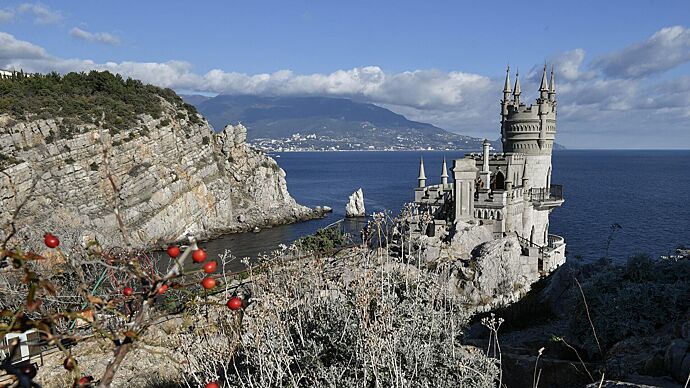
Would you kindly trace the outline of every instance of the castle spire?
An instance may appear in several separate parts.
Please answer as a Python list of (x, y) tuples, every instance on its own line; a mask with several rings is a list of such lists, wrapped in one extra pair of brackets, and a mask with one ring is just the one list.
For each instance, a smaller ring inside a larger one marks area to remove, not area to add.
[(447, 185), (448, 183), (448, 177), (446, 160), (445, 155), (443, 159), (442, 168), (441, 181), (442, 185)]
[(511, 92), (510, 79), (509, 74), (510, 70), (510, 66), (508, 65), (507, 67), (505, 80), (503, 92), (504, 92), (504, 95), (509, 95)]
[(522, 184), (523, 188), (528, 189), (529, 187), (529, 180), (528, 173), (527, 160), (525, 160), (523, 165), (522, 180)]
[(540, 90), (539, 88), (540, 91), (544, 90), (548, 90), (547, 85), (547, 66), (545, 62), (543, 69), (543, 73), (541, 81)]
[(552, 64), (550, 77), (549, 96), (549, 100), (552, 102), (556, 101), (555, 100), (555, 95), (556, 93), (555, 82), (554, 67)]
[(426, 186), (426, 179), (424, 165), (423, 158), (424, 157), (420, 158), (420, 163), (418, 181), (418, 187), (422, 188)]
[(519, 68), (516, 72), (516, 79), (513, 94), (515, 101), (515, 105), (519, 105), (520, 100), (521, 90), (519, 78)]
[(541, 99), (546, 99), (549, 91), (547, 84), (547, 65), (548, 64), (544, 63), (543, 71), (540, 88), (539, 87), (540, 94)]

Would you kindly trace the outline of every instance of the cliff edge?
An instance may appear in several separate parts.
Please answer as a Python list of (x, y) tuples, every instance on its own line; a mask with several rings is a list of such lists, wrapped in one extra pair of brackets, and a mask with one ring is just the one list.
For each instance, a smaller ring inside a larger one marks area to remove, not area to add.
[(186, 234), (193, 234), (198, 238), (208, 238), (219, 234), (313, 218), (321, 214), (296, 203), (287, 190), (284, 172), (274, 160), (246, 145), (246, 130), (241, 124), (226, 126), (222, 132), (215, 134), (204, 118), (172, 92), (107, 73), (92, 72), (88, 74), (51, 75), (1, 81), (0, 102), (0, 241), (40, 241), (45, 231), (60, 235), (66, 248), (95, 239), (107, 246), (154, 247), (180, 239)]

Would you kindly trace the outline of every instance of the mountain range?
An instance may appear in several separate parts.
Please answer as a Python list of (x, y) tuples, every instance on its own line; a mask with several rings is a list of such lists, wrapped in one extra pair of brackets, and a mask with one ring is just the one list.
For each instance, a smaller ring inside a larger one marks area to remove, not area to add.
[[(305, 96), (222, 95), (212, 97), (193, 95), (180, 95), (185, 101), (195, 106), (216, 131), (220, 131), (228, 124), (241, 122), (248, 130), (248, 140), (252, 145), (265, 151), (346, 150), (480, 150), (483, 139), (451, 132), (430, 124), (411, 120), (388, 109), (372, 104), (344, 98)], [(492, 141), (493, 149), (501, 150), (500, 140)]]

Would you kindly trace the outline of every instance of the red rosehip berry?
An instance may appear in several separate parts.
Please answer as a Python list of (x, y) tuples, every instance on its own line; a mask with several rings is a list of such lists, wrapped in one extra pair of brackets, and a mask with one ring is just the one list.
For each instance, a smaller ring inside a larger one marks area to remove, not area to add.
[(201, 281), (201, 285), (206, 289), (208, 290), (214, 288), (216, 285), (216, 281), (214, 278), (210, 277), (206, 277)]
[(177, 246), (171, 246), (167, 248), (167, 254), (172, 258), (176, 258), (179, 256), (180, 252), (180, 248)]
[(93, 381), (93, 377), (89, 376), (83, 376), (78, 380), (78, 384), (77, 387), (85, 387), (90, 386), (91, 382)]
[(215, 381), (214, 381), (207, 383), (205, 386), (205, 388), (219, 388), (219, 384)]
[(123, 295), (128, 297), (133, 295), (134, 291), (131, 287), (125, 287), (122, 292), (123, 292)]
[(157, 294), (162, 294), (166, 292), (168, 290), (169, 286), (166, 284), (164, 284), (160, 286), (157, 292), (159, 293)]
[(216, 271), (217, 267), (217, 262), (215, 261), (209, 261), (203, 265), (203, 269), (205, 273), (212, 273)]
[(232, 296), (227, 302), (226, 305), (229, 309), (234, 311), (238, 310), (242, 307), (242, 303), (243, 305), (242, 299), (236, 296)]
[(56, 248), (59, 244), (60, 243), (59, 239), (55, 236), (49, 233), (47, 233), (44, 237), (44, 242), (47, 247), (52, 248)]
[(193, 261), (196, 263), (200, 263), (206, 260), (207, 256), (206, 252), (202, 249), (198, 249), (194, 251), (192, 255)]

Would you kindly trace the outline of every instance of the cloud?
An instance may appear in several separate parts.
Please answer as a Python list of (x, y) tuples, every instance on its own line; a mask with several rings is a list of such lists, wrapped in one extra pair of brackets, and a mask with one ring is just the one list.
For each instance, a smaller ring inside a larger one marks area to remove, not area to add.
[(25, 41), (17, 40), (13, 35), (2, 32), (0, 32), (0, 61), (19, 63), (26, 61), (45, 60), (49, 59), (47, 52), (41, 47)]
[(51, 9), (43, 4), (37, 3), (22, 3), (17, 8), (17, 13), (30, 15), (33, 17), (34, 23), (41, 24), (53, 24), (58, 22), (63, 19), (63, 15), (59, 11)]
[(8, 22), (14, 20), (15, 16), (15, 14), (13, 11), (5, 9), (5, 10), (0, 9), (0, 23)]
[(681, 26), (674, 26), (661, 29), (645, 40), (605, 55), (597, 59), (592, 63), (592, 67), (601, 71), (606, 75), (611, 77), (632, 78), (644, 77), (665, 71), (675, 67), (690, 60), (690, 30)]
[(92, 33), (84, 30), (77, 27), (73, 27), (69, 32), (70, 35), (75, 38), (89, 42), (96, 42), (108, 44), (112, 45), (116, 45), (120, 43), (120, 39), (118, 37), (111, 34), (102, 32), (98, 33)]
[[(50, 54), (43, 48), (5, 33), (0, 33), (0, 67), (22, 69), (32, 72), (106, 70), (157, 85), (187, 92), (268, 95), (311, 95), (348, 97), (385, 106), (414, 120), (432, 123), (444, 128), (479, 137), (497, 138), (499, 125), (498, 102), (501, 97), (503, 74), (492, 77), (468, 72), (427, 69), (391, 73), (375, 65), (337, 70), (329, 73), (298, 74), (286, 69), (270, 73), (249, 74), (215, 69), (203, 74), (195, 72), (192, 64), (186, 61), (144, 62), (123, 61), (99, 63), (89, 59), (56, 57)], [(627, 77), (611, 76), (601, 68), (601, 57), (589, 62), (585, 49), (578, 48), (553, 55), (549, 61), (555, 65), (559, 118), (559, 138), (567, 145), (589, 147), (593, 145), (652, 147), (690, 147), (690, 137), (687, 132), (690, 115), (690, 76), (661, 80), (651, 77)], [(535, 64), (532, 68), (535, 75), (522, 78), (523, 101), (530, 103), (536, 97), (543, 64)], [(660, 33), (655, 33), (651, 38), (629, 47), (642, 46)], [(627, 48), (610, 54), (625, 52)], [(666, 135), (658, 136), (661, 130)]]
[(25, 15), (33, 19), (33, 22), (37, 24), (53, 24), (63, 20), (63, 15), (59, 12), (39, 3), (23, 3), (15, 7), (0, 9), (0, 23), (10, 22), (14, 21), (19, 17)]

